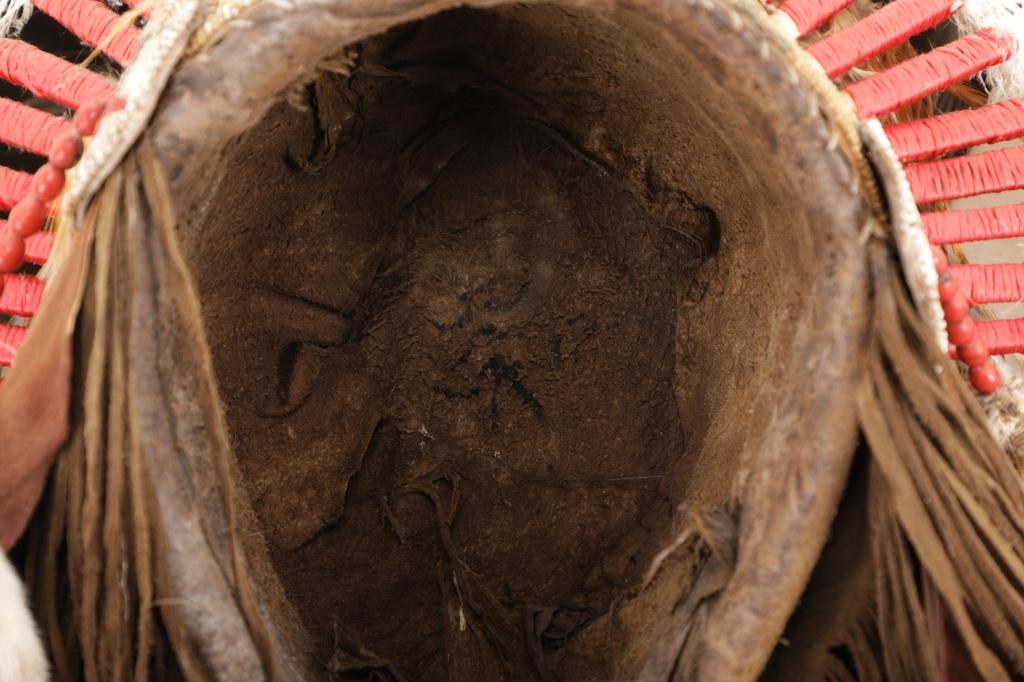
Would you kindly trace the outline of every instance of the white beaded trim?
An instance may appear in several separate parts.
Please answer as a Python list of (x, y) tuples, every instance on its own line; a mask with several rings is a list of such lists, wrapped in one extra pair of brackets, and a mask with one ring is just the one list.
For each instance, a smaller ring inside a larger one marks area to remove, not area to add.
[(794, 42), (798, 40), (800, 36), (800, 32), (794, 21), (788, 13), (773, 6), (767, 6), (772, 10), (769, 16), (769, 21), (773, 23), (775, 28), (782, 36)]
[(143, 32), (140, 48), (135, 58), (122, 75), (114, 92), (125, 102), (123, 108), (109, 113), (104, 117), (75, 170), (74, 178), (66, 190), (62, 205), (62, 220), (74, 229), (81, 225), (88, 202), (143, 132), (172, 73), (181, 57), (198, 20), (199, 0), (175, 0), (158, 4)]
[(910, 186), (903, 168), (879, 120), (871, 119), (860, 123), (861, 133), (868, 155), (879, 173), (888, 202), (890, 223), (910, 291), (919, 311), (932, 332), (940, 350), (944, 353), (948, 350), (948, 339), (945, 319), (937, 291), (938, 279), (931, 248)]

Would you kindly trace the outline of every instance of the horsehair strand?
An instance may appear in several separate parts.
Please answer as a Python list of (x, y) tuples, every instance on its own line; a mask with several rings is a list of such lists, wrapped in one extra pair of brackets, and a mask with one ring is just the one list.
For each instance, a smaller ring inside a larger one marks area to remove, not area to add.
[(83, 62), (81, 66), (87, 66), (102, 54), (107, 52), (112, 42), (127, 32), (135, 32), (135, 22), (141, 17), (147, 15), (154, 8), (165, 0), (143, 0), (120, 15), (118, 19), (110, 24), (106, 32)]
[(1020, 0), (967, 0), (954, 19), (961, 32), (965, 34), (985, 29), (996, 29), (1015, 43), (1016, 48), (1012, 56), (1002, 64), (991, 67), (983, 75), (982, 79), (990, 94), (990, 101), (997, 101), (1024, 96), (1024, 2)]
[(31, 0), (0, 0), (0, 37), (17, 37), (32, 15), (33, 7)]
[(870, 119), (884, 116), (943, 91), (952, 85), (970, 78), (989, 67), (1003, 63), (1013, 55), (1016, 45), (1012, 37), (1007, 33), (993, 29), (983, 29), (901, 63), (887, 70), (845, 87), (843, 91), (852, 98), (861, 119)]
[(95, 46), (107, 41), (104, 51), (109, 57), (120, 65), (125, 66), (131, 62), (137, 52), (140, 36), (140, 30), (129, 22), (128, 26), (120, 30), (114, 30), (122, 21), (122, 17), (101, 2), (67, 2), (67, 0), (32, 0), (33, 4), (41, 11), (51, 16), (86, 44)]
[(818, 60), (831, 79), (841, 76), (860, 64), (897, 46), (905, 44), (909, 38), (940, 23), (951, 15), (953, 8), (952, 0), (897, 0), (872, 12), (853, 24), (839, 31), (832, 31), (820, 40), (807, 47), (808, 52)]
[(935, 619), (934, 609), (922, 611), (913, 562), (906, 553), (911, 551), (919, 564), (921, 576), (934, 586), (973, 663), (985, 679), (1010, 680), (1010, 672), (1024, 665), (1024, 602), (1019, 594), (1024, 583), (1024, 531), (1017, 519), (1024, 518), (1024, 499), (1018, 474), (988, 431), (983, 411), (950, 362), (934, 344), (914, 308), (891, 259), (880, 247), (873, 255), (875, 293), (873, 333), (868, 370), (857, 402), (861, 423), (870, 450), (873, 476), (880, 484), (871, 486), (872, 550), (877, 583), (870, 623), (860, 625), (877, 634), (872, 649), (885, 679), (935, 679), (924, 673), (919, 632)]

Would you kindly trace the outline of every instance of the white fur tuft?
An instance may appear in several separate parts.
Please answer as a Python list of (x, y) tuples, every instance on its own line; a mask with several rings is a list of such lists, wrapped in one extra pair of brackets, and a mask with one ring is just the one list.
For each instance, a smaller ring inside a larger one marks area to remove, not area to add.
[(24, 590), (17, 574), (2, 551), (0, 551), (0, 682), (46, 682), (49, 678), (49, 665), (33, 619), (27, 603)]
[(955, 20), (960, 30), (964, 34), (987, 28), (1009, 35), (1016, 43), (1014, 54), (1006, 63), (991, 68), (984, 73), (983, 80), (993, 102), (1006, 99), (1024, 97), (1024, 0), (966, 0), (963, 6), (955, 16)]
[(6, 37), (18, 35), (32, 14), (33, 6), (30, 0), (0, 0), (0, 37)]

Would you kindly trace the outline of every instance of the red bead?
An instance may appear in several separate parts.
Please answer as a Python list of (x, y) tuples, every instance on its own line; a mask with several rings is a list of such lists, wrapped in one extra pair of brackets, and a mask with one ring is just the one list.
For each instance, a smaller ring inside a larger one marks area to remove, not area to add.
[(983, 365), (988, 362), (990, 357), (988, 349), (980, 339), (976, 338), (968, 342), (957, 347), (957, 355), (960, 361), (971, 367), (977, 367)]
[(948, 271), (948, 260), (945, 253), (941, 247), (933, 245), (931, 247), (935, 266), (937, 273), (941, 274)]
[(49, 163), (40, 167), (35, 173), (32, 184), (32, 191), (42, 202), (47, 203), (51, 202), (57, 198), (63, 189), (65, 182), (65, 175), (64, 171)]
[(77, 163), (81, 156), (83, 151), (83, 143), (79, 134), (74, 131), (67, 131), (56, 138), (50, 150), (49, 159), (50, 164), (61, 170), (66, 170), (72, 167)]
[(950, 342), (957, 346), (964, 345), (973, 340), (975, 336), (975, 324), (972, 318), (968, 316), (956, 322), (950, 323), (947, 326), (948, 337)]
[(969, 305), (966, 297), (961, 291), (957, 290), (950, 299), (943, 303), (943, 309), (947, 323), (953, 323), (958, 322), (968, 315), (969, 309)]
[(981, 393), (991, 393), (998, 389), (1001, 384), (1001, 377), (995, 365), (991, 361), (987, 361), (983, 366), (973, 367), (969, 370), (969, 378), (972, 385), (975, 389)]
[(72, 120), (72, 123), (78, 133), (83, 137), (90, 136), (94, 134), (100, 120), (107, 109), (108, 103), (106, 99), (95, 100), (83, 106), (77, 111)]
[(938, 285), (938, 292), (940, 302), (944, 303), (952, 298), (959, 289), (951, 273), (945, 272), (939, 276)]
[(47, 213), (46, 208), (38, 198), (30, 196), (21, 200), (10, 212), (7, 225), (8, 229), (21, 238), (25, 238), (39, 231), (45, 223)]
[(0, 236), (0, 272), (8, 273), (15, 272), (21, 265), (23, 261), (25, 250), (25, 244), (23, 239), (12, 231), (7, 228)]

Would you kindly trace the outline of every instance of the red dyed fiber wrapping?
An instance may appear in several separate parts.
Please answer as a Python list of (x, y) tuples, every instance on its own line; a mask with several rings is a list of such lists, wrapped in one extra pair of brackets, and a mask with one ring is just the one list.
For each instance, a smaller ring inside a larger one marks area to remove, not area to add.
[(995, 30), (985, 29), (903, 62), (887, 70), (846, 86), (844, 90), (853, 100), (861, 118), (871, 118), (893, 112), (973, 76), (990, 67), (1005, 61), (1012, 55), (1015, 45), (1013, 38)]
[(978, 321), (976, 325), (977, 336), (988, 348), (991, 355), (1003, 355), (1024, 352), (1024, 319), (1017, 318), (1005, 320), (992, 320)]
[(85, 43), (92, 46), (100, 45), (108, 36), (114, 36), (103, 49), (106, 54), (123, 66), (128, 64), (134, 57), (138, 49), (139, 31), (135, 26), (122, 26), (115, 28), (121, 16), (111, 10), (99, 0), (32, 0), (33, 4), (40, 10), (54, 18)]
[[(49, 232), (38, 232), (25, 239), (26, 248), (25, 257), (25, 262), (37, 265), (42, 265), (48, 260), (53, 248), (54, 240), (54, 235)], [(4, 230), (5, 221), (0, 221), (0, 231)]]
[(71, 129), (70, 120), (55, 116), (23, 104), (4, 98), (0, 98), (0, 141), (9, 146), (43, 156), (47, 156), (54, 140), (60, 134)]
[(834, 78), (875, 56), (938, 24), (952, 14), (952, 0), (896, 0), (849, 27), (828, 36), (808, 48), (808, 52), (814, 56), (824, 68), (830, 78)]
[(953, 275), (957, 284), (972, 305), (987, 303), (1010, 302), (1024, 300), (1024, 264), (975, 264), (950, 266), (950, 271)]
[(6, 210), (14, 206), (20, 199), (28, 194), (32, 179), (32, 175), (24, 172), (14, 170), (0, 166), (0, 210)]
[(990, 207), (966, 210), (934, 212), (922, 214), (922, 221), (930, 242), (937, 245), (941, 245), (1017, 237), (1024, 236), (1024, 204), (1006, 206)]
[(914, 161), (936, 157), (982, 144), (998, 142), (1024, 136), (1024, 99), (1015, 99), (1000, 102), (974, 110), (967, 110), (886, 126), (886, 133), (901, 161)]
[(980, 154), (908, 165), (905, 170), (915, 199), (920, 204), (1024, 188), (1024, 147), (1019, 147), (988, 152)]
[(0, 314), (27, 317), (33, 316), (39, 308), (45, 286), (44, 281), (32, 275), (3, 274), (3, 290), (0, 294)]
[(778, 8), (786, 12), (792, 19), (797, 28), (801, 37), (822, 26), (842, 10), (851, 4), (854, 0), (786, 0)]
[(93, 100), (107, 98), (112, 94), (113, 89), (109, 82), (103, 77), (48, 53), (20, 40), (0, 39), (0, 78), (30, 91), (35, 95), (71, 109), (77, 109), (85, 103)]
[(27, 332), (27, 328), (4, 324), (0, 324), (0, 366), (10, 366), (18, 349), (21, 345)]

